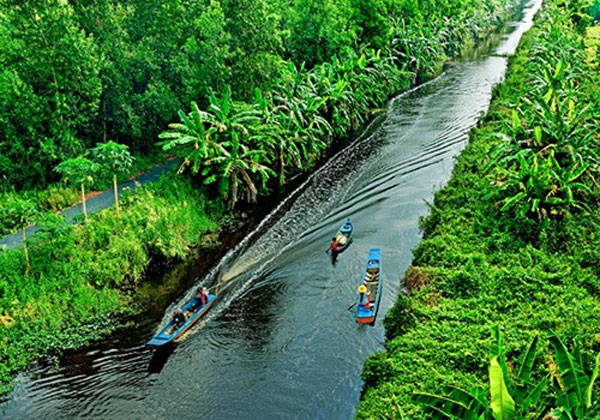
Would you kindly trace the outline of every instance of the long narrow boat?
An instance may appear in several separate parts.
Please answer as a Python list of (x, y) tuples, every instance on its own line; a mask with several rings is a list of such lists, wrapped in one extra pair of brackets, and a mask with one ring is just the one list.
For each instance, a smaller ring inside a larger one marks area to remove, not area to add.
[[(359, 292), (357, 297), (357, 301), (356, 319), (358, 323), (365, 323), (374, 325), (376, 319), (381, 298), (382, 286), (383, 280), (381, 266), (381, 253), (379, 248), (371, 248), (368, 257), (364, 282), (359, 288)], [(361, 302), (361, 297), (363, 298)]]
[(337, 249), (339, 253), (343, 252), (350, 244), (351, 242), (353, 231), (353, 225), (349, 217), (344, 223), (338, 230), (336, 234), (336, 241), (338, 245)]
[(215, 298), (215, 294), (209, 294), (207, 303), (203, 306), (199, 305), (198, 300), (194, 298), (187, 302), (180, 310), (185, 317), (185, 321), (181, 326), (177, 327), (172, 318), (164, 328), (149, 341), (145, 344), (149, 346), (159, 347), (171, 342), (179, 337), (205, 315), (212, 305)]

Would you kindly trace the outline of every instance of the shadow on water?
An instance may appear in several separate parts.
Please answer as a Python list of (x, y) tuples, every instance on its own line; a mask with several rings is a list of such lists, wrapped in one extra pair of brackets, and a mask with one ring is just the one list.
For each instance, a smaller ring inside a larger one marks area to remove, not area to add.
[(175, 349), (175, 344), (169, 343), (156, 349), (153, 353), (152, 357), (148, 366), (148, 372), (153, 374), (157, 374), (161, 372), (169, 358), (173, 353)]

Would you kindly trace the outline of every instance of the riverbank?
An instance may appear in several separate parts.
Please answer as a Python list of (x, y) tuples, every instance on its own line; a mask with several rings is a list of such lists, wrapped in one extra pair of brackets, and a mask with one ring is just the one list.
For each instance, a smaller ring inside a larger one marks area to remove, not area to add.
[[(498, 324), (505, 337), (508, 361), (515, 364), (534, 336), (539, 335), (538, 353), (546, 353), (547, 367), (541, 356), (533, 366), (537, 381), (547, 376), (559, 378), (553, 366), (547, 334), (556, 332), (569, 347), (577, 342), (591, 361), (585, 367), (591, 369), (596, 352), (600, 349), (600, 298), (600, 264), (598, 260), (600, 245), (599, 191), (593, 175), (597, 170), (598, 134), (594, 122), (600, 118), (598, 56), (591, 44), (596, 28), (590, 29), (584, 43), (581, 36), (582, 19), (563, 3), (547, 1), (533, 28), (522, 39), (517, 55), (511, 58), (506, 80), (496, 88), (490, 109), (479, 127), (471, 133), (470, 143), (458, 159), (449, 185), (437, 193), (429, 216), (422, 221), (423, 241), (414, 251), (414, 259), (404, 278), (405, 290), (385, 317), (386, 335), (385, 351), (374, 354), (365, 363), (362, 375), (365, 386), (356, 418), (430, 419), (433, 414), (415, 400), (415, 391), (443, 395), (447, 386), (469, 390), (476, 386), (483, 388), (489, 401), (488, 369), (492, 327)], [(556, 381), (551, 381), (538, 403), (529, 407), (529, 415), (543, 416), (561, 404), (553, 398), (560, 392)], [(597, 418), (600, 408), (593, 403), (585, 418)], [(535, 164), (526, 169), (529, 155)], [(554, 173), (546, 172), (546, 165), (552, 165)], [(553, 113), (544, 112), (544, 102)], [(598, 384), (593, 389), (597, 401)]]
[[(32, 267), (30, 276), (24, 276), (22, 267), (23, 255), (21, 251), (8, 251), (0, 255), (0, 284), (2, 291), (0, 306), (3, 322), (0, 339), (3, 345), (0, 355), (2, 383), (8, 384), (13, 373), (24, 368), (36, 358), (62, 349), (73, 348), (100, 337), (108, 331), (119, 326), (118, 317), (136, 312), (139, 308), (131, 307), (132, 297), (155, 255), (161, 258), (186, 258), (199, 243), (214, 240), (228, 214), (221, 200), (208, 199), (188, 179), (166, 178), (136, 194), (123, 198), (123, 212), (119, 220), (109, 211), (98, 213), (88, 224), (74, 227), (65, 226), (58, 222), (48, 221), (49, 232), (31, 247)], [(420, 63), (416, 65), (417, 73), (396, 70), (396, 84), (387, 84), (383, 93), (377, 92), (379, 106), (391, 95), (440, 72), (442, 62), (453, 56), (439, 48), (433, 55), (419, 55)], [(499, 14), (492, 18), (478, 17), (491, 25), (482, 26), (478, 34), (482, 37), (490, 33), (489, 27), (499, 25)], [(466, 46), (471, 38), (464, 36), (469, 27), (453, 32)], [(425, 47), (436, 40), (418, 39), (413, 46)], [(342, 134), (348, 137), (359, 127), (352, 124)], [(515, 12), (506, 2), (501, 5), (505, 15)], [(458, 51), (463, 50), (457, 40), (452, 46)]]
[(0, 376), (4, 391), (9, 384), (13, 373), (26, 367), (37, 358), (59, 350), (74, 348), (101, 337), (120, 325), (120, 318), (138, 312), (140, 308), (132, 305), (136, 287), (142, 280), (149, 264), (154, 260), (187, 258), (196, 247), (209, 246), (217, 239), (218, 233), (225, 224), (222, 204), (208, 201), (189, 180), (169, 176), (134, 193), (122, 197), (122, 214), (118, 219), (110, 209), (94, 214), (89, 223), (74, 226), (64, 224), (59, 220), (48, 220), (44, 232), (37, 233), (37, 240), (29, 245), (31, 272), (27, 277), (22, 270), (23, 250), (8, 250), (0, 254), (0, 310), (2, 324), (0, 328)]

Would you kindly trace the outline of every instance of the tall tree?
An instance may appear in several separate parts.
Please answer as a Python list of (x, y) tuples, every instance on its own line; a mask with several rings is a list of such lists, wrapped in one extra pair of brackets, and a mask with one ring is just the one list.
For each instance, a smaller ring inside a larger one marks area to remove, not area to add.
[(102, 84), (102, 92), (98, 111), (95, 122), (94, 138), (100, 138), (104, 143), (109, 138), (115, 138), (132, 143), (132, 133), (139, 131), (140, 119), (134, 112), (134, 87), (133, 78), (135, 74), (132, 64), (132, 60), (135, 55), (136, 44), (131, 39), (129, 30), (135, 11), (130, 1), (121, 3), (114, 0), (81, 0), (73, 4), (79, 22), (86, 32), (92, 36), (98, 45), (104, 60), (99, 74)]
[(377, 49), (384, 47), (390, 40), (393, 32), (392, 27), (392, 22), (389, 15), (388, 0), (352, 0), (353, 15), (352, 17), (357, 26), (361, 43), (364, 44), (368, 43)]
[(352, 21), (353, 10), (349, 0), (297, 0), (290, 14), (288, 23), (291, 34), (286, 41), (286, 47), (297, 64), (305, 62), (311, 67), (317, 64), (330, 59), (334, 54), (342, 52), (346, 49), (353, 47), (357, 38), (356, 31), (356, 26)]
[(232, 73), (232, 80), (236, 82), (233, 88), (234, 97), (241, 99), (252, 99), (255, 88), (271, 87), (281, 67), (282, 38), (280, 23), (281, 18), (273, 4), (265, 0), (223, 0), (222, 2), (227, 20), (226, 28), (231, 37), (230, 46), (231, 53), (229, 63)]
[(82, 207), (86, 222), (88, 218), (86, 206), (85, 191), (85, 186), (93, 184), (94, 180), (94, 176), (98, 169), (98, 165), (94, 162), (84, 157), (78, 157), (69, 159), (62, 162), (54, 169), (61, 174), (64, 182), (71, 183), (75, 185), (79, 185), (81, 189)]
[(25, 199), (16, 199), (8, 202), (5, 208), (7, 215), (6, 219), (12, 221), (12, 227), (21, 230), (26, 270), (24, 275), (28, 276), (30, 271), (30, 261), (27, 243), (26, 229), (34, 220), (38, 213), (38, 209), (32, 201)]
[(215, 0), (210, 0), (206, 6), (199, 9), (191, 24), (190, 33), (183, 46), (183, 56), (179, 63), (181, 70), (185, 92), (185, 103), (193, 101), (201, 101), (201, 98), (207, 98), (213, 90), (217, 92), (222, 91), (231, 79), (231, 68), (228, 64), (231, 60), (231, 37), (226, 28), (226, 19), (221, 4)]
[(100, 169), (109, 173), (113, 178), (113, 183), (116, 215), (119, 216), (119, 205), (118, 194), (117, 177), (118, 173), (123, 173), (130, 169), (134, 159), (129, 152), (128, 146), (117, 143), (113, 141), (97, 145), (92, 151), (92, 155), (97, 163), (100, 165)]
[[(86, 35), (74, 17), (73, 9), (68, 2), (61, 0), (46, 0), (26, 1), (8, 0), (3, 2), (0, 11), (0, 64), (3, 69), (0, 84), (0, 90), (8, 95), (0, 101), (0, 119), (3, 123), (0, 129), (0, 142), (3, 154), (12, 165), (0, 167), (0, 176), (17, 183), (17, 187), (29, 186), (52, 177), (51, 169), (56, 162), (81, 152), (86, 145), (98, 107), (101, 90), (99, 74), (103, 61), (94, 40)], [(30, 100), (35, 106), (21, 105), (17, 101)], [(19, 91), (10, 90), (10, 81), (15, 81)], [(22, 112), (14, 113), (15, 106)]]

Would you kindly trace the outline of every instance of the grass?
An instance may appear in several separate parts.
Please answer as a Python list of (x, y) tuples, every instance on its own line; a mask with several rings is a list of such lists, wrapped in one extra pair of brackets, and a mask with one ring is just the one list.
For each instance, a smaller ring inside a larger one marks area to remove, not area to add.
[(75, 226), (69, 225), (58, 219), (47, 223), (46, 232), (39, 233), (39, 240), (30, 244), (31, 274), (25, 277), (22, 250), (9, 250), (0, 253), (0, 391), (9, 389), (13, 373), (23, 369), (38, 357), (67, 348), (74, 348), (102, 336), (120, 325), (119, 316), (140, 310), (132, 304), (131, 293), (143, 278), (145, 270), (154, 255), (170, 259), (184, 259), (206, 234), (219, 232), (223, 205), (209, 202), (188, 180), (173, 176), (165, 176), (157, 183), (145, 187), (134, 194), (123, 195), (121, 217), (117, 219), (112, 208), (93, 215), (89, 223)]
[[(580, 342), (587, 353), (600, 351), (600, 216), (597, 193), (589, 199), (594, 210), (590, 213), (578, 212), (564, 218), (540, 222), (528, 219), (516, 219), (500, 212), (493, 202), (482, 198), (490, 183), (483, 168), (494, 146), (502, 141), (496, 134), (510, 124), (510, 110), (527, 92), (527, 65), (540, 30), (537, 21), (535, 27), (524, 36), (516, 56), (511, 58), (505, 82), (496, 88), (490, 110), (480, 126), (472, 132), (470, 143), (458, 159), (448, 186), (436, 194), (432, 214), (421, 222), (425, 238), (414, 252), (414, 259), (404, 279), (409, 295), (402, 294), (385, 318), (387, 340), (384, 352), (376, 353), (366, 361), (363, 371), (364, 388), (357, 414), (358, 419), (405, 419), (418, 420), (428, 418), (414, 400), (413, 391), (438, 393), (445, 384), (467, 389), (475, 385), (487, 387), (488, 353), (491, 327), (499, 323), (505, 335), (509, 361), (522, 352), (534, 334), (541, 334), (542, 347), (548, 352), (545, 332), (555, 331), (567, 342)], [(588, 52), (590, 76), (583, 88), (589, 91), (590, 112), (599, 113), (597, 89), (599, 80), (597, 54)], [(597, 45), (598, 26), (588, 30), (587, 43)], [(589, 418), (600, 418), (600, 408), (596, 405)], [(546, 375), (546, 367), (539, 365), (536, 375)]]
[[(49, 212), (58, 212), (78, 203), (81, 201), (81, 197), (79, 187), (69, 185), (62, 183), (56, 183), (50, 185), (43, 189), (38, 190), (12, 191), (0, 191), (0, 237), (14, 233), (15, 229), (9, 228), (13, 224), (4, 213), (5, 204), (12, 200), (21, 199), (29, 200), (35, 204), (37, 209), (40, 213)], [(118, 182), (121, 183), (148, 170), (157, 165), (164, 162), (164, 153), (156, 153), (148, 156), (136, 155), (132, 166), (128, 172), (118, 175)], [(112, 188), (112, 176), (105, 179), (98, 179), (92, 187), (88, 194)]]
[(597, 25), (592, 26), (587, 29), (586, 39), (587, 53), (587, 58), (586, 58), (589, 68), (593, 71), (598, 71), (599, 62), (598, 57), (600, 53), (600, 24), (595, 24)]

